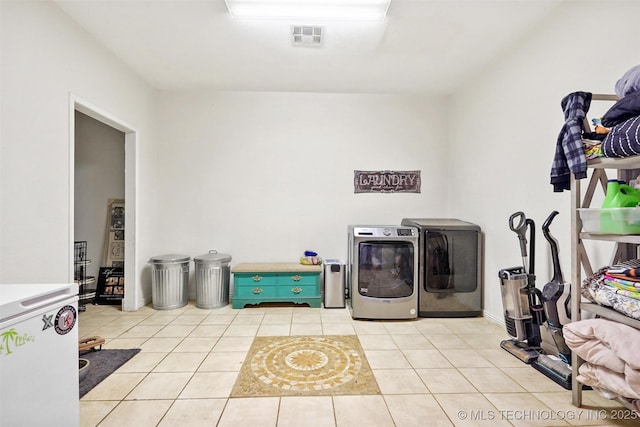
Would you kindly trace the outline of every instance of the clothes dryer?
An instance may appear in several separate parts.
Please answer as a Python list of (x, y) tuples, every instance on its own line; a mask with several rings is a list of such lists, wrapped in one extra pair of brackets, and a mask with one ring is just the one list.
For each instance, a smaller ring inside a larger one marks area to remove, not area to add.
[(412, 226), (418, 228), (420, 237), (419, 250), (419, 277), (418, 316), (423, 317), (467, 317), (482, 315), (482, 286), (481, 231), (478, 225), (452, 218), (404, 218), (401, 223), (405, 226)]

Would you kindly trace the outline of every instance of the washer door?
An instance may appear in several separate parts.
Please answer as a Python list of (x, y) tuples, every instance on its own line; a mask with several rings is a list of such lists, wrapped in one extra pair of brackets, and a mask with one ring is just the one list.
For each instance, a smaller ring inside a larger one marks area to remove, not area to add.
[(383, 241), (366, 241), (358, 243), (357, 274), (357, 290), (360, 295), (375, 298), (402, 298), (410, 296), (414, 293), (414, 244), (406, 241), (381, 240)]

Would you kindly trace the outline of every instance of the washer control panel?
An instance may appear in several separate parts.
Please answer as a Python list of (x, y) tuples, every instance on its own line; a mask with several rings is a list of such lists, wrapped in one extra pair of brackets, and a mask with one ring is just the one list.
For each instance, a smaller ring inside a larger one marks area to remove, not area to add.
[(415, 229), (409, 228), (398, 228), (397, 231), (397, 235), (400, 236), (414, 236), (415, 234)]
[(353, 229), (354, 236), (360, 236), (367, 237), (365, 236), (378, 237), (412, 237), (417, 236), (417, 229), (412, 227), (400, 226), (355, 226)]

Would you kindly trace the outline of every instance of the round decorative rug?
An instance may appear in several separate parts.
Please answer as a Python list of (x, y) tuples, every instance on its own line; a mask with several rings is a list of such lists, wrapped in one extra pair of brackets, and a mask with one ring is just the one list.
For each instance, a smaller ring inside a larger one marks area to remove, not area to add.
[(230, 397), (263, 396), (367, 394), (380, 394), (379, 388), (356, 336), (287, 336), (285, 337), (256, 337), (244, 362), (237, 380)]

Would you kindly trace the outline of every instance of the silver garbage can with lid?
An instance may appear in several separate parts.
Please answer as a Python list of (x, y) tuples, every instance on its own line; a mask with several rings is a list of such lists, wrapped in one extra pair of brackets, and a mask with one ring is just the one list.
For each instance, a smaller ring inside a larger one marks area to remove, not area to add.
[(165, 310), (178, 308), (186, 306), (188, 299), (189, 264), (191, 259), (188, 255), (172, 254), (167, 254), (150, 258), (149, 262), (152, 266), (152, 303), (154, 309)]
[(345, 308), (345, 262), (337, 259), (324, 259), (324, 308)]
[(196, 290), (196, 307), (206, 309), (219, 308), (228, 304), (229, 298), (230, 267), (231, 255), (219, 253), (215, 250), (211, 250), (206, 254), (200, 256), (194, 257)]

